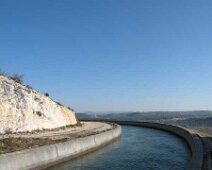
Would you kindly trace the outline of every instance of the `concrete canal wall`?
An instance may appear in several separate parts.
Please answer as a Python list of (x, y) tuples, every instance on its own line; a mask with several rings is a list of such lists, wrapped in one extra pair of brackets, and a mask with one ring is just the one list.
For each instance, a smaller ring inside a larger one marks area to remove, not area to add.
[(79, 156), (91, 151), (95, 150), (111, 142), (117, 138), (121, 135), (121, 127), (117, 124), (112, 130), (108, 130), (108, 131), (93, 135), (80, 138), (78, 138), (65, 142), (49, 145), (44, 146), (37, 148), (24, 150), (16, 152), (0, 155), (0, 169), (3, 170), (15, 170), (38, 169), (42, 169), (60, 162)]
[(186, 129), (185, 128), (171, 125), (157, 123), (141, 122), (118, 122), (118, 121), (115, 123), (129, 125), (139, 126), (157, 129), (167, 131), (179, 136), (185, 140), (189, 146), (191, 150), (192, 155), (191, 160), (188, 167), (189, 170), (202, 170), (203, 164), (203, 154), (204, 156), (203, 146), (202, 142), (199, 136), (190, 132)]
[[(197, 135), (190, 132), (189, 131), (189, 130), (182, 127), (165, 124), (149, 122), (133, 121), (125, 121), (109, 120), (99, 119), (95, 121), (112, 122), (122, 125), (127, 125), (140, 126), (144, 127), (157, 129), (167, 131), (172, 133), (180, 137), (185, 140), (190, 148), (192, 155), (191, 160), (188, 167), (189, 170), (203, 170), (203, 159), (204, 153), (203, 144), (200, 137)], [(91, 120), (86, 120), (89, 121)]]

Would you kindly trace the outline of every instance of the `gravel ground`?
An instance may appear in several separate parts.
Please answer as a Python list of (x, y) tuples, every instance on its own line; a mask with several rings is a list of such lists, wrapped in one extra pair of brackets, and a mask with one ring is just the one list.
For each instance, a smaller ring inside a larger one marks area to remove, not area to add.
[(39, 147), (45, 145), (53, 144), (59, 142), (64, 142), (68, 140), (71, 140), (76, 138), (83, 137), (91, 135), (96, 134), (113, 129), (116, 125), (111, 123), (95, 122), (81, 122), (80, 126), (71, 127), (67, 127), (55, 130), (45, 131), (41, 131), (30, 133), (9, 134), (4, 135), (0, 135), (0, 154), (2, 154), (21, 150), (26, 149)]

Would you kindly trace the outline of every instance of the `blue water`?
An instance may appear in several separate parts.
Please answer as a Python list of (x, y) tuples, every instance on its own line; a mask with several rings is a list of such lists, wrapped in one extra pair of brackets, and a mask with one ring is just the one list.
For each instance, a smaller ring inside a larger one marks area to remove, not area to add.
[(185, 142), (176, 136), (166, 132), (158, 130), (147, 128), (131, 126), (122, 126), (122, 135), (120, 139), (109, 145), (99, 150), (61, 164), (55, 166), (48, 169), (55, 170), (185, 170), (187, 166), (191, 157), (189, 149)]

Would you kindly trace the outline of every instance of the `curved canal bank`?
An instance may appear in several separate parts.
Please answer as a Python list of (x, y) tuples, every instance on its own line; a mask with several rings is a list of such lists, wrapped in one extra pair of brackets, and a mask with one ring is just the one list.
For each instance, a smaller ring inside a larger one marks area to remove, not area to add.
[[(13, 167), (17, 167), (15, 169), (26, 169), (45, 168), (72, 158), (77, 157), (86, 153), (94, 150), (100, 147), (109, 143), (120, 136), (121, 132), (120, 126), (118, 126), (114, 129), (102, 133), (89, 136), (72, 140), (65, 142), (41, 147), (33, 149), (29, 149), (17, 152), (6, 154), (0, 156), (0, 166), (2, 170), (14, 169)], [(195, 170), (201, 170), (203, 166), (203, 145), (200, 138), (195, 134), (192, 133), (188, 130), (183, 128), (170, 125), (156, 123), (128, 121), (112, 121), (121, 125), (129, 125), (146, 127), (156, 129), (167, 131), (179, 136), (185, 140), (189, 146), (192, 154), (190, 163), (189, 164), (188, 169)], [(107, 121), (109, 120), (97, 120), (100, 121), (106, 121), (110, 122), (113, 120)], [(154, 149), (157, 150), (157, 148)]]
[(190, 132), (186, 129), (185, 128), (171, 125), (157, 123), (143, 122), (139, 122), (121, 121), (116, 121), (116, 123), (124, 125), (128, 125), (139, 126), (157, 129), (167, 131), (179, 136), (185, 140), (189, 146), (191, 150), (192, 154), (191, 160), (188, 167), (189, 170), (202, 170), (203, 164), (203, 158), (204, 154), (202, 141), (201, 140), (199, 136)]
[(50, 145), (46, 145), (41, 147), (19, 151), (11, 153), (0, 155), (0, 169), (3, 170), (9, 170), (14, 169), (18, 170), (18, 169), (22, 170), (27, 169), (42, 169), (58, 163), (67, 160), (84, 154), (91, 151), (98, 149), (98, 148), (110, 143), (111, 142), (116, 139), (121, 135), (121, 128), (119, 125), (115, 125), (113, 129), (107, 131), (92, 135), (78, 138), (59, 143), (54, 144)]
[(189, 148), (185, 141), (177, 136), (171, 133), (157, 129), (149, 128), (134, 126), (122, 125), (122, 134), (120, 138), (112, 143), (102, 148), (91, 153), (86, 154), (77, 158), (59, 164), (49, 168), (46, 170), (112, 170), (174, 170), (187, 170), (187, 167), (191, 158), (191, 153)]
[[(166, 131), (174, 134), (184, 139), (190, 148), (192, 155), (188, 168), (190, 170), (200, 170), (205, 169), (203, 165), (204, 151), (203, 144), (200, 137), (196, 134), (193, 133), (187, 129), (186, 129), (182, 127), (165, 124), (148, 122), (134, 121), (123, 121), (111, 120), (99, 119), (95, 121), (112, 122), (114, 122), (121, 125), (126, 125), (139, 126), (144, 127), (157, 129)], [(210, 170), (209, 166), (206, 167), (208, 167), (207, 170)], [(85, 121), (89, 121), (91, 120), (87, 120)]]

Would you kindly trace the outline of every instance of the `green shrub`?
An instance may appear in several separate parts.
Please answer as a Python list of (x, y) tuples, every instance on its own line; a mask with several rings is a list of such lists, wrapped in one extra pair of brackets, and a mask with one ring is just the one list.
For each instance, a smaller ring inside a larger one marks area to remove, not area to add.
[(44, 93), (45, 96), (49, 97), (49, 93)]
[(75, 110), (70, 107), (67, 107), (69, 110), (73, 111)]
[(2, 139), (2, 142), (6, 145), (12, 145), (12, 138), (4, 138), (6, 139)]
[(23, 75), (16, 74), (12, 74), (14, 75), (10, 76), (11, 79), (20, 84), (23, 84)]

